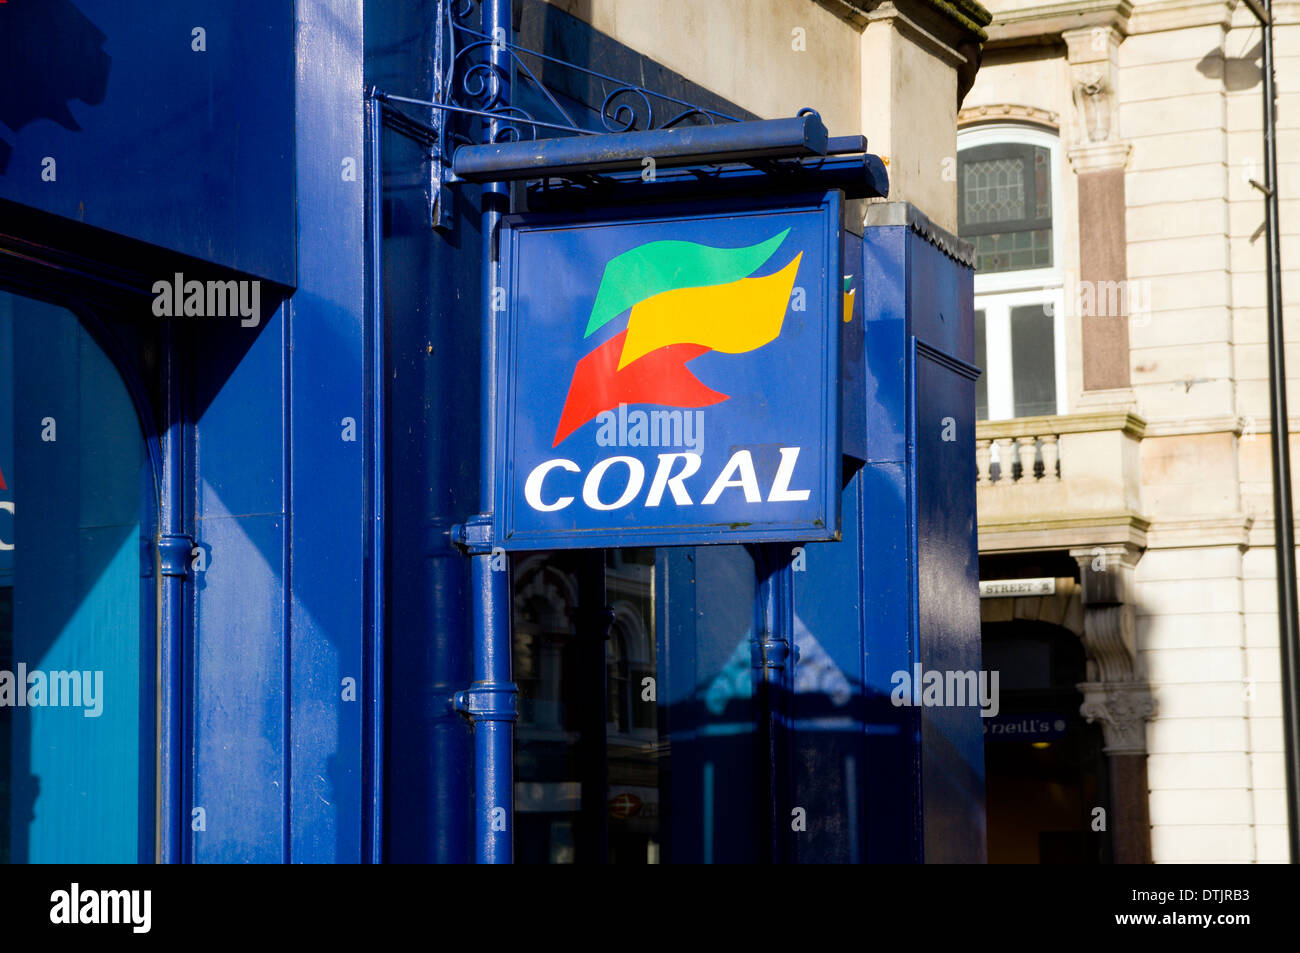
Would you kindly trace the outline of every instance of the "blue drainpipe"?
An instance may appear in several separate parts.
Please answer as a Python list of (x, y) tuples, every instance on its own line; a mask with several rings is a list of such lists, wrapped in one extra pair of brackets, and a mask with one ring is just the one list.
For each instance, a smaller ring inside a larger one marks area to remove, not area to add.
[(186, 728), (186, 624), (187, 582), (195, 539), (186, 531), (186, 489), (184, 459), (185, 413), (183, 390), (184, 369), (180, 351), (179, 330), (175, 322), (164, 324), (164, 418), (161, 438), (163, 466), (161, 485), (158, 546), (161, 583), (161, 627), (159, 673), (161, 698), (159, 847), (158, 858), (161, 863), (180, 863), (189, 859), (182, 820), (189, 817), (185, 732)]
[(366, 780), (363, 813), (363, 860), (372, 863), (383, 863), (384, 752), (386, 691), (384, 682), (385, 662), (385, 462), (387, 458), (385, 412), (385, 324), (382, 294), (382, 211), (383, 205), (381, 141), (382, 103), (369, 97), (365, 105), (365, 121), (368, 156), (366, 205), (370, 283), (368, 289), (370, 372), (368, 376), (371, 436), (366, 474), (369, 481), (368, 602), (367, 606), (369, 637), (366, 656), (367, 681), (363, 776)]
[[(480, 512), (459, 529), (460, 540), (468, 549), (471, 560), (474, 637), (472, 687), (456, 696), (456, 707), (470, 717), (474, 727), (476, 862), (481, 863), (511, 863), (513, 859), (513, 740), (517, 689), (511, 678), (511, 590), (508, 558), (494, 559), (491, 550), (491, 517), (497, 487), (495, 366), (498, 312), (493, 311), (494, 289), (502, 285), (496, 236), (502, 215), (509, 211), (509, 187), (504, 182), (483, 182), (481, 194), (482, 270), (482, 325), (480, 400)], [(489, 60), (501, 84), (497, 109), (509, 105), (510, 52), (500, 41), (511, 42), (510, 0), (483, 0), (483, 32), (496, 41), (489, 49)], [(500, 126), (495, 120), (489, 125), (489, 141), (495, 140)], [(504, 564), (494, 571), (493, 562)]]
[(757, 699), (760, 719), (758, 737), (762, 760), (767, 763), (766, 775), (755, 788), (761, 802), (755, 815), (766, 829), (765, 853), (760, 855), (767, 863), (787, 863), (791, 861), (789, 836), (792, 762), (788, 727), (792, 692), (792, 673), (797, 654), (793, 631), (793, 585), (790, 566), (789, 547), (781, 544), (760, 544), (753, 549), (759, 577), (755, 637), (751, 644), (751, 661), (758, 670)]

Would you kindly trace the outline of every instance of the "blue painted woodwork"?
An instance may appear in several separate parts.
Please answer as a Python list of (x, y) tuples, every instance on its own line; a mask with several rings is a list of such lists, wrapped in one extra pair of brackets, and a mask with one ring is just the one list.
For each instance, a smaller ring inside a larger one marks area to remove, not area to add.
[[(11, 154), (0, 184), (0, 283), (67, 303), (89, 302), (120, 347), (102, 345), (125, 387), (96, 411), (137, 428), (139, 491), (83, 542), (105, 567), (139, 565), (139, 536), (158, 537), (158, 577), (131, 576), (141, 591), (160, 588), (161, 738), (152, 738), (153, 686), (137, 678), (140, 701), (123, 745), (162, 748), (160, 859), (199, 862), (469, 861), (510, 858), (513, 818), (498, 832), (482, 808), (511, 804), (509, 575), (492, 569), (490, 551), (467, 556), (451, 532), (493, 506), (492, 406), (490, 291), (495, 228), (507, 190), (438, 182), (426, 145), (374, 120), (367, 143), (362, 91), (371, 84), (419, 101), (436, 96), (440, 5), (302, 1), (293, 6), (189, 0), (158, 8), (59, 1), (46, 7), (94, 24), (112, 58), (102, 94), (90, 85), (93, 57), (69, 94), (77, 132), (50, 115), (0, 130)], [(982, 753), (977, 710), (900, 708), (890, 704), (891, 674), (911, 667), (979, 669), (975, 592), (971, 274), (919, 215), (907, 213), (844, 239), (838, 269), (856, 293), (850, 322), (838, 321), (845, 463), (827, 477), (842, 513), (840, 541), (658, 549), (654, 556), (663, 717), (674, 754), (664, 799), (691, 806), (666, 819), (663, 860), (920, 861), (982, 858)], [(620, 76), (654, 73), (677, 98), (750, 119), (550, 6), (525, 2), (519, 19), (525, 45), (594, 62)], [(236, 280), (267, 279), (256, 328), (229, 319), (155, 320), (148, 310), (153, 279), (205, 268)], [(601, 84), (549, 62), (543, 76), (584, 130), (604, 130)], [(112, 836), (113, 852), (153, 858), (153, 799), (146, 793)], [(878, 161), (828, 157), (821, 171), (876, 195), (888, 187)], [(208, 19), (207, 53), (155, 45), (200, 18)], [(514, 201), (591, 206), (603, 196), (516, 189)], [(39, 153), (59, 150), (57, 181), (26, 178)], [(148, 638), (112, 664), (153, 672)], [(40, 382), (15, 370), (28, 397), (67, 385), (57, 373)], [(87, 581), (88, 605), (128, 605), (124, 590), (100, 591)], [(152, 756), (132, 764), (137, 792), (153, 792)], [(203, 83), (163, 82), (202, 56)], [(0, 469), (21, 476), (0, 432)], [(751, 172), (731, 171), (731, 188), (756, 188)], [(807, 830), (791, 830), (792, 809), (806, 810)], [(519, 84), (520, 102), (532, 109), (540, 94)], [(113, 630), (139, 632), (124, 609)], [(955, 440), (942, 439), (944, 417), (953, 417)]]
[(911, 206), (894, 203), (870, 218), (863, 239), (867, 370), (864, 377), (868, 462), (855, 480), (862, 482), (862, 594), (872, 623), (864, 636), (864, 694), (867, 716), (865, 797), (872, 806), (865, 817), (868, 861), (982, 861), (985, 855), (981, 713), (978, 707), (899, 707), (892, 702), (893, 674), (920, 664), (923, 671), (979, 671), (980, 663), (975, 488), (970, 473), (974, 439), (973, 286), (968, 247), (932, 225)]
[[(368, 495), (373, 490), (365, 471), (370, 430), (365, 392), (366, 339), (364, 145), (361, 97), (362, 5), (299, 3), (296, 21), (296, 116), (298, 289), (255, 330), (211, 322), (185, 325), (185, 367), (192, 369), (185, 401), (194, 432), (194, 536), (207, 568), (193, 574), (192, 721), (187, 736), (193, 759), (182, 816), (186, 841), (183, 858), (196, 861), (356, 862), (363, 858), (363, 725), (368, 686), (363, 648), (369, 642), (364, 606)], [(193, 830), (192, 811), (203, 808), (207, 828)]]
[[(383, 377), (387, 409), (385, 491), (390, 519), (385, 529), (387, 645), (384, 857), (393, 862), (471, 862), (474, 856), (472, 723), (453, 708), (452, 697), (473, 682), (469, 559), (450, 540), (449, 529), (479, 510), (479, 445), (478, 382), (481, 280), (479, 186), (464, 184), (449, 194), (445, 238), (431, 233), (428, 214), (434, 198), (428, 155), (412, 140), (387, 128), (382, 131), (382, 302), (388, 361)], [(366, 81), (401, 95), (429, 98), (435, 57), (433, 4), (365, 5)]]
[[(37, 120), (17, 128), (0, 194), (17, 200), (0, 240), (3, 279), (38, 295), (93, 303), (115, 335), (133, 345), (114, 357), (143, 419), (162, 431), (162, 443), (146, 445), (158, 501), (161, 590), (161, 860), (356, 861), (370, 855), (376, 836), (363, 830), (364, 787), (379, 771), (362, 763), (380, 747), (362, 737), (377, 670), (362, 654), (373, 642), (377, 616), (364, 614), (376, 481), (367, 475), (373, 432), (365, 377), (376, 335), (366, 326), (361, 4), (303, 2), (293, 6), (195, 2), (168, 6), (84, 4), (84, 17), (102, 26), (114, 58), (103, 100), (73, 106), (80, 132)], [(224, 318), (155, 319), (151, 315), (151, 283), (179, 271), (198, 278), (263, 279), (262, 312), (252, 328)], [(153, 858), (153, 754), (122, 762), (140, 773), (141, 857)], [(57, 140), (74, 153), (51, 183), (14, 179), (30, 155)], [(172, 77), (182, 62), (207, 64), (198, 84), (159, 81), (156, 71)], [(206, 52), (189, 50), (190, 24), (206, 24)], [(183, 22), (185, 57), (175, 57), (165, 38)], [(153, 751), (153, 717), (138, 717), (142, 737), (143, 751)], [(74, 4), (53, 3), (44, 14), (74, 17)], [(297, 281), (298, 293), (286, 302), (282, 286)], [(167, 132), (148, 137), (150, 123), (164, 124)]]
[[(359, 861), (362, 857), (362, 724), (370, 692), (363, 655), (369, 625), (363, 614), (370, 498), (378, 489), (367, 473), (367, 448), (376, 438), (367, 410), (365, 368), (372, 356), (366, 350), (364, 151), (363, 104), (356, 92), (362, 88), (363, 26), (361, 1), (331, 2), (297, 3), (295, 96), (298, 264), (298, 290), (290, 302), (286, 363), (289, 377), (290, 414), (289, 585), (290, 591), (289, 661), (292, 673), (289, 746), (292, 833), (289, 859), (295, 862)], [(344, 679), (355, 679), (354, 701), (344, 698)], [(346, 175), (351, 158), (356, 158), (356, 178)], [(348, 418), (356, 421), (356, 434), (349, 434)]]
[[(240, 0), (189, 0), (161, 4), (147, 0), (9, 0), (0, 16), (0, 197), (80, 222), (287, 285), (294, 284), (294, 5)], [(194, 29), (203, 29), (201, 51)]]

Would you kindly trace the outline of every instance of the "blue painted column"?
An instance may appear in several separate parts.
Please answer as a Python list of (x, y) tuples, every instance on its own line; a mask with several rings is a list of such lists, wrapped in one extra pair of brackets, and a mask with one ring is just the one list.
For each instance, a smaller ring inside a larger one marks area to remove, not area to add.
[(865, 368), (860, 384), (866, 423), (866, 463), (859, 475), (864, 494), (862, 516), (862, 595), (867, 612), (863, 634), (863, 667), (867, 720), (865, 813), (867, 862), (983, 863), (986, 859), (982, 717), (978, 705), (920, 705), (920, 694), (895, 694), (897, 676), (981, 670), (975, 489), (969, 466), (974, 456), (975, 402), (972, 247), (932, 224), (920, 211), (904, 203), (870, 205), (863, 242)]
[(379, 442), (372, 417), (375, 387), (368, 388), (365, 266), (366, 210), (363, 165), (366, 146), (363, 92), (363, 13), (361, 0), (301, 0), (295, 5), (297, 220), (297, 290), (285, 310), (287, 337), (282, 351), (290, 411), (287, 421), (288, 480), (285, 675), (290, 698), (285, 757), (289, 830), (286, 861), (296, 863), (357, 863), (374, 847), (367, 831), (371, 745), (364, 739), (376, 688), (368, 657), (374, 622), (365, 612), (376, 525), (369, 505), (377, 488), (370, 464)]

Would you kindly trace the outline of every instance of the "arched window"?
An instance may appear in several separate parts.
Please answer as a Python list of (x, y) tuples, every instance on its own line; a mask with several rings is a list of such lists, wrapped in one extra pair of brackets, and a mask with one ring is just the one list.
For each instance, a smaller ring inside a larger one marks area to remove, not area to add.
[(975, 245), (976, 266), (975, 287), (976, 363), (985, 371), (977, 383), (977, 419), (1000, 419), (1065, 413), (1065, 365), (1059, 139), (1049, 130), (1014, 124), (985, 124), (958, 133), (958, 234)]

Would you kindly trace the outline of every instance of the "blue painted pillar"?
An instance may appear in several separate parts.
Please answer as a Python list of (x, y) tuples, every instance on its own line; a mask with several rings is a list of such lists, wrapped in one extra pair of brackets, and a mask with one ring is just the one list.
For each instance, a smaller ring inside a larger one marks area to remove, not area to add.
[(981, 669), (974, 461), (974, 345), (972, 252), (969, 245), (930, 223), (920, 211), (903, 202), (871, 206), (863, 239), (865, 366), (861, 382), (866, 428), (866, 463), (859, 475), (864, 490), (862, 591), (869, 612), (864, 633), (864, 693), (867, 699), (866, 834), (868, 862), (985, 862), (983, 735), (980, 709), (970, 704), (925, 706), (894, 693), (904, 674), (977, 671)]
[(367, 393), (364, 182), (363, 21), (361, 0), (296, 3), (297, 245), (298, 288), (286, 309), (285, 361), (289, 401), (287, 562), (289, 591), (285, 651), (291, 704), (285, 751), (290, 832), (287, 861), (297, 863), (359, 863), (370, 838), (365, 832), (365, 712), (375, 690), (365, 652), (372, 633), (364, 609), (370, 545), (368, 502), (375, 489), (368, 466), (377, 441)]

